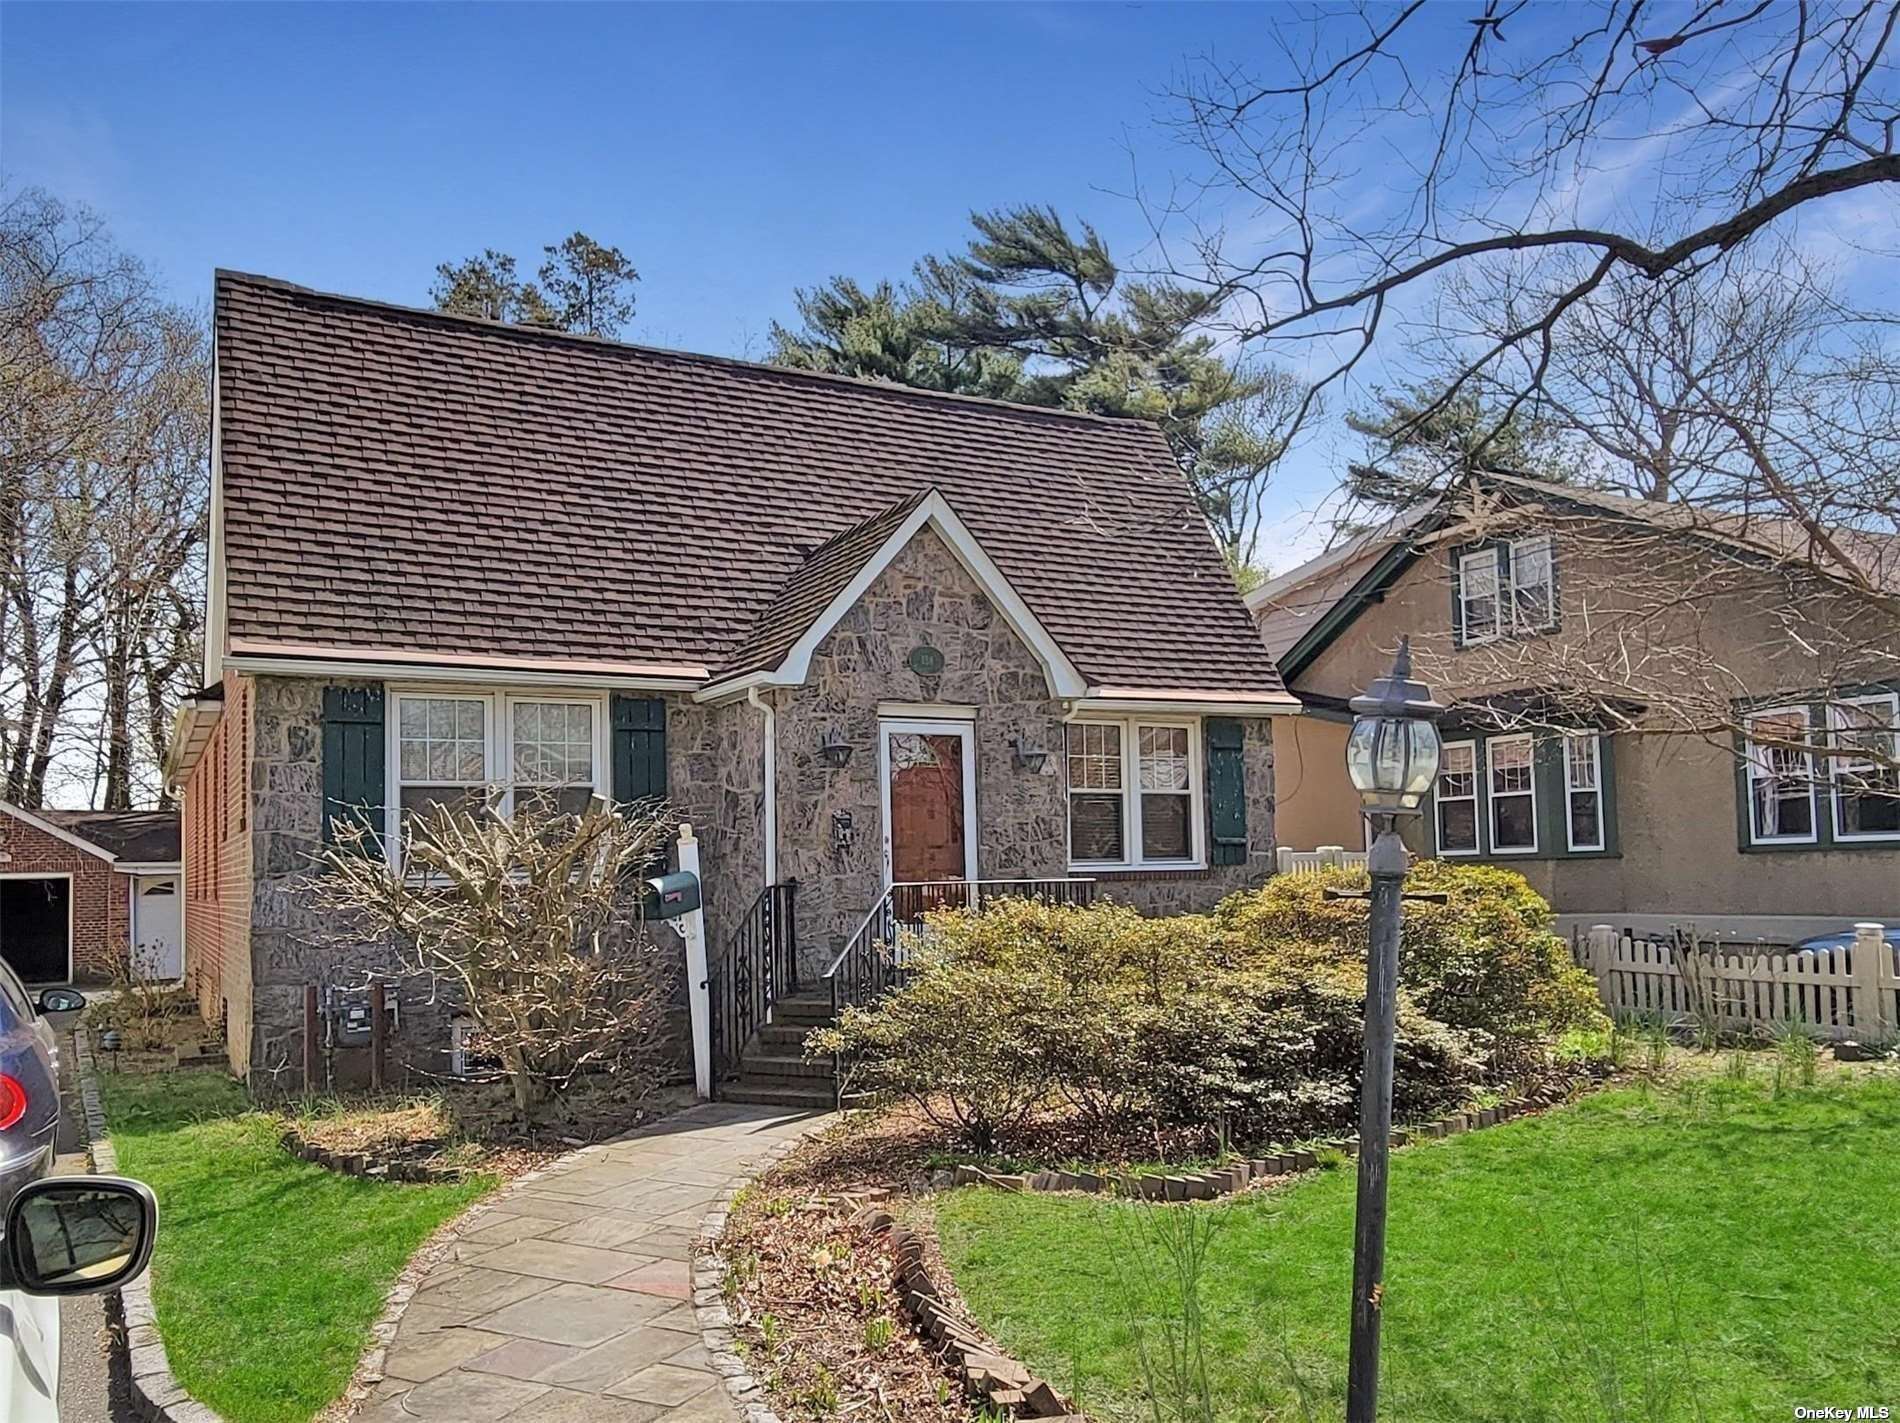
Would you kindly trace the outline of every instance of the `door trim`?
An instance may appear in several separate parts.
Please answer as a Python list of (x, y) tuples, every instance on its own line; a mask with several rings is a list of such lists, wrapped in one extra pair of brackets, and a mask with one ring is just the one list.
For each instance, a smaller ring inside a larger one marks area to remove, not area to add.
[(16, 872), (0, 872), (0, 880), (64, 880), (67, 885), (68, 908), (66, 942), (66, 974), (62, 980), (35, 980), (30, 982), (16, 969), (16, 973), (29, 988), (50, 984), (70, 984), (73, 980), (77, 906), (77, 894), (76, 877), (72, 871), (20, 871)]
[(889, 740), (892, 733), (913, 733), (956, 736), (963, 744), (964, 867), (966, 880), (977, 880), (977, 820), (974, 723), (966, 720), (891, 718), (881, 718), (878, 725), (878, 749), (883, 883), (887, 889), (893, 882), (891, 779)]

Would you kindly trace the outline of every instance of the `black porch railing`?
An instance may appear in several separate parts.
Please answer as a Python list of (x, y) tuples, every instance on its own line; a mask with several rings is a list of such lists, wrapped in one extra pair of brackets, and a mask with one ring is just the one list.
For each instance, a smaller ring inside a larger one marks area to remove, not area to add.
[[(822, 977), (829, 991), (834, 1022), (846, 1006), (868, 1006), (905, 981), (908, 955), (906, 937), (917, 934), (925, 913), (940, 909), (981, 908), (1000, 899), (1017, 898), (1084, 907), (1092, 903), (1095, 881), (1085, 878), (957, 880), (897, 883), (888, 887)], [(834, 1080), (842, 1084), (842, 1064), (834, 1062)]]
[(724, 951), (708, 970), (714, 1093), (720, 1080), (737, 1069), (741, 1055), (754, 1034), (768, 1022), (773, 1005), (797, 990), (796, 881), (785, 881), (763, 889)]

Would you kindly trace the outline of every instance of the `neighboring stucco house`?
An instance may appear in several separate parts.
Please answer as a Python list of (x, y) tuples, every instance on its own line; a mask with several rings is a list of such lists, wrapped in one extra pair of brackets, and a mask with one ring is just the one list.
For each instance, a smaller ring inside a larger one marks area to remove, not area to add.
[[(206, 688), (182, 713), (168, 771), (185, 798), (188, 957), (205, 1013), (225, 1016), (235, 1069), (296, 1079), (304, 991), (377, 965), (379, 950), (330, 946), (294, 888), (338, 817), (362, 815), (400, 855), (400, 809), (534, 786), (578, 799), (665, 797), (701, 837), (709, 947), (715, 963), (758, 924), (769, 887), (794, 880), (799, 983), (810, 989), (895, 881), (1092, 879), (1096, 891), (1154, 911), (1199, 907), (1267, 876), (1274, 861), (1274, 719), (1296, 711), (1160, 435), (1149, 426), (606, 342), (312, 292), (276, 281), (221, 272), (216, 281), (213, 475)], [(411, 1061), (449, 1047), (436, 1003), (402, 1004), (402, 1032)]]
[(130, 961), (142, 976), (175, 980), (182, 972), (182, 927), (180, 921), (180, 817), (169, 811), (26, 810), (0, 800), (0, 956), (30, 984), (102, 983), (136, 946)]
[[(1384, 527), (1268, 582), (1247, 596), (1267, 646), (1307, 712), (1276, 741), (1276, 829), (1284, 846), (1362, 845), (1362, 822), (1342, 761), (1352, 698), (1388, 667), (1400, 637), (1409, 635), (1440, 700), (1453, 706), (1443, 725), (1444, 759), (1433, 800), (1406, 835), (1417, 852), (1489, 861), (1521, 870), (1569, 923), (1606, 921), (1658, 929), (1676, 923), (1782, 942), (1861, 919), (1900, 920), (1900, 778), (1890, 768), (1900, 743), (1900, 681), (1893, 672), (1900, 628), (1878, 598), (1841, 599), (1797, 545), (1807, 536), (1781, 522), (1724, 518), (1501, 474), (1488, 474), (1404, 512)], [(1875, 587), (1900, 592), (1900, 541), (1842, 531), (1832, 542), (1848, 549)], [(1724, 715), (1687, 703), (1689, 685), (1730, 690)], [(1827, 752), (1854, 739), (1885, 748), (1878, 759)]]

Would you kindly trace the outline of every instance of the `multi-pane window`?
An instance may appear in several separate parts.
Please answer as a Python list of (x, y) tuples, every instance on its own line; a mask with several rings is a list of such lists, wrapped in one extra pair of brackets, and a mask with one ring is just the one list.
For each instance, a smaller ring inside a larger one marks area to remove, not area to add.
[(1533, 738), (1528, 734), (1491, 738), (1486, 744), (1489, 778), (1491, 849), (1496, 854), (1535, 852), (1537, 845)]
[(1496, 547), (1462, 555), (1458, 560), (1460, 635), (1464, 643), (1476, 643), (1491, 640), (1499, 635), (1501, 628), (1499, 600), (1499, 556)]
[(1070, 852), (1072, 861), (1118, 863), (1127, 859), (1124, 834), (1126, 797), (1122, 750), (1122, 727), (1111, 724), (1083, 723), (1069, 726), (1067, 736), (1068, 781), (1070, 794)]
[(489, 699), (482, 697), (414, 695), (398, 696), (396, 757), (401, 834), (406, 840), (411, 822), (437, 806), (450, 805), (470, 811), (485, 805), (492, 776), (489, 757)]
[(1510, 547), (1510, 565), (1514, 626), (1519, 633), (1548, 630), (1556, 621), (1551, 537), (1545, 535), (1513, 542)]
[(532, 806), (542, 811), (575, 814), (583, 812), (596, 787), (595, 705), (585, 702), (514, 700), (510, 706), (511, 720), (513, 809), (520, 810)]
[(1831, 710), (1835, 748), (1832, 760), (1835, 836), (1844, 840), (1900, 838), (1900, 696), (1890, 693), (1837, 700)]
[(1131, 720), (1114, 722), (1098, 721), (1072, 723), (1066, 730), (1071, 862), (1080, 865), (1157, 865), (1193, 863), (1198, 857), (1197, 806), (1200, 790), (1196, 761), (1197, 736), (1192, 725)]
[(1816, 835), (1815, 800), (1808, 710), (1803, 706), (1765, 710), (1747, 718), (1746, 758), (1752, 840), (1756, 843), (1813, 841)]
[(1474, 741), (1446, 742), (1442, 748), (1435, 799), (1438, 851), (1444, 855), (1476, 854), (1479, 850), (1477, 749)]
[(1192, 851), (1190, 732), (1185, 726), (1144, 726), (1139, 729), (1140, 745), (1139, 779), (1140, 783), (1141, 858), (1146, 861), (1191, 859)]
[(1571, 851), (1600, 850), (1605, 848), (1601, 776), (1601, 745), (1599, 736), (1592, 734), (1567, 734), (1563, 739), (1567, 842)]

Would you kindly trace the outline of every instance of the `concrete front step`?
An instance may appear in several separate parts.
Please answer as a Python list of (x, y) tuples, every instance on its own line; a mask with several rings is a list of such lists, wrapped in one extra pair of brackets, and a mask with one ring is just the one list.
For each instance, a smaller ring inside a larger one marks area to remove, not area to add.
[(808, 1059), (795, 1052), (772, 1052), (760, 1050), (743, 1053), (740, 1060), (740, 1075), (749, 1078), (776, 1078), (795, 1079), (820, 1078), (830, 1081), (834, 1075), (830, 1058)]
[(834, 1094), (830, 1082), (806, 1080), (795, 1085), (776, 1080), (756, 1080), (743, 1077), (719, 1084), (718, 1098), (727, 1102), (829, 1111), (834, 1107)]
[(770, 1019), (773, 1024), (811, 1027), (830, 1025), (835, 1019), (829, 1000), (811, 1000), (789, 999), (774, 1004), (770, 1011)]
[(758, 1047), (769, 1052), (796, 1055), (801, 1054), (806, 1040), (815, 1025), (771, 1023), (758, 1030), (755, 1041)]

